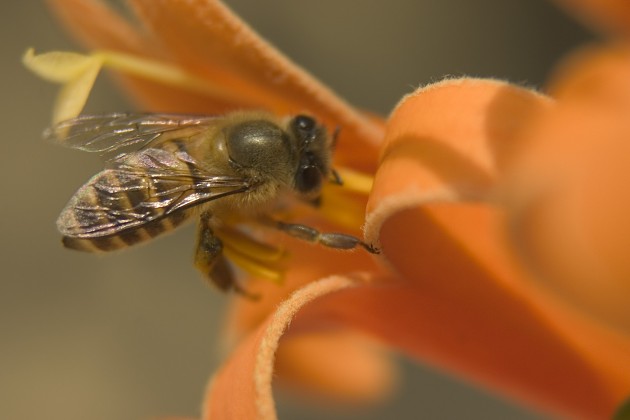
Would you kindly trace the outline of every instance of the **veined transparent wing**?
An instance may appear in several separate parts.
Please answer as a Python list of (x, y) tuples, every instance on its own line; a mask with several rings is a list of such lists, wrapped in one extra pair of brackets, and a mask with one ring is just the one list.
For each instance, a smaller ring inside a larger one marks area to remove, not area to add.
[(62, 146), (95, 153), (112, 154), (117, 151), (131, 148), (138, 149), (148, 145), (165, 134), (186, 129), (186, 135), (191, 135), (206, 128), (220, 117), (168, 114), (131, 113), (114, 113), (101, 115), (82, 115), (59, 123), (45, 130), (43, 134), (44, 138)]
[(237, 177), (216, 175), (209, 173), (194, 162), (189, 155), (181, 155), (161, 149), (148, 148), (128, 154), (125, 159), (113, 161), (110, 168), (103, 170), (93, 177), (76, 192), (62, 212), (57, 222), (58, 229), (63, 235), (76, 238), (91, 238), (111, 235), (135, 228), (171, 215), (178, 211), (227, 196), (245, 192), (256, 187), (256, 181)]

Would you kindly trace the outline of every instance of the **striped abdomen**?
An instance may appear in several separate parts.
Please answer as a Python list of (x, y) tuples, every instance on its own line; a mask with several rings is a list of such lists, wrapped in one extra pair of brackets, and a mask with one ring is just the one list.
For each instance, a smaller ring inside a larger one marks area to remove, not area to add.
[(116, 169), (108, 169), (97, 174), (76, 192), (60, 216), (57, 222), (58, 228), (63, 235), (63, 242), (66, 247), (89, 252), (110, 251), (116, 250), (148, 240), (164, 232), (170, 231), (184, 222), (191, 214), (191, 209), (182, 209), (171, 211), (175, 200), (181, 200), (190, 190), (190, 185), (183, 185), (180, 180), (157, 179), (142, 171), (128, 171)]
[(87, 238), (82, 238), (67, 236), (62, 236), (62, 242), (65, 247), (71, 249), (89, 252), (105, 252), (118, 250), (152, 239), (162, 233), (170, 231), (182, 224), (189, 217), (185, 210), (171, 216), (167, 216), (161, 219), (150, 222), (140, 227), (127, 229), (115, 234), (104, 236), (98, 236)]

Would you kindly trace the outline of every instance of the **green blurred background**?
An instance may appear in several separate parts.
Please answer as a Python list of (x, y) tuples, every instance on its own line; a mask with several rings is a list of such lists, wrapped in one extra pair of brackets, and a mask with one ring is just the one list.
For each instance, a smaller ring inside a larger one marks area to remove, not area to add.
[[(20, 65), (20, 56), (29, 45), (40, 51), (77, 49), (50, 17), (40, 0), (1, 2), (2, 79), (1, 113), (4, 131), (0, 167), (1, 203), (0, 282), (0, 419), (144, 419), (168, 415), (196, 416), (206, 382), (220, 361), (216, 340), (228, 298), (206, 287), (192, 267), (193, 231), (189, 228), (144, 247), (101, 258), (63, 250), (53, 222), (75, 189), (100, 168), (98, 158), (46, 145), (39, 136), (47, 124), (57, 88), (34, 77)], [(540, 88), (557, 58), (593, 36), (545, 0), (325, 0), (317, 2), (231, 0), (226, 2), (279, 48), (356, 105), (387, 115), (401, 96), (416, 87), (452, 74), (499, 78)], [(363, 409), (323, 411), (280, 397), (280, 419), (350, 418), (355, 419), (466, 418), (470, 419), (541, 418), (538, 414), (474, 388), (425, 366), (400, 358), (403, 375), (401, 388), (388, 403)], [(104, 76), (100, 77), (87, 108), (88, 113), (129, 110), (129, 106)]]

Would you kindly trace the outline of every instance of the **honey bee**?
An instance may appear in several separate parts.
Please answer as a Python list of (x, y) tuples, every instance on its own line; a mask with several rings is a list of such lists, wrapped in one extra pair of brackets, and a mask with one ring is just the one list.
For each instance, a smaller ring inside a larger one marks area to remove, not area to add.
[(294, 237), (337, 249), (352, 249), (360, 246), (373, 253), (379, 251), (354, 236), (340, 233), (322, 233), (309, 226), (273, 220), (269, 216), (279, 199), (288, 194), (315, 204), (319, 199), (323, 183), (327, 181), (341, 184), (341, 179), (330, 164), (336, 136), (328, 133), (325, 127), (310, 116), (300, 115), (283, 118), (260, 112), (239, 112), (222, 116), (189, 116), (185, 115), (117, 113), (105, 115), (86, 115), (62, 122), (44, 132), (44, 137), (62, 145), (83, 151), (104, 153), (110, 156), (103, 170), (95, 175), (76, 192), (58, 218), (57, 225), (66, 247), (87, 252), (106, 252), (120, 249), (146, 241), (175, 228), (194, 217), (198, 218), (195, 264), (219, 289), (246, 293), (236, 281), (223, 256), (223, 243), (215, 233), (216, 226), (225, 218), (251, 220), (270, 225)]

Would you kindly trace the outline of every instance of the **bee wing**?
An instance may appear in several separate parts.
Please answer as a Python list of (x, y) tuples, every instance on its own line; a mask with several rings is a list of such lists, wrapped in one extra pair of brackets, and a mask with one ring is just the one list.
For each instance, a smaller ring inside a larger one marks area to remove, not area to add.
[(127, 155), (124, 160), (113, 161), (110, 168), (105, 169), (92, 178), (76, 192), (62, 212), (57, 222), (58, 229), (65, 236), (76, 238), (92, 238), (112, 235), (159, 220), (196, 205), (231, 195), (247, 191), (256, 186), (254, 181), (237, 177), (214, 175), (203, 169), (187, 154), (182, 155), (161, 149), (149, 148)]
[(84, 115), (61, 122), (45, 130), (43, 134), (44, 138), (60, 145), (84, 151), (110, 154), (120, 149), (132, 147), (138, 149), (147, 145), (165, 134), (186, 128), (190, 129), (191, 135), (196, 129), (201, 130), (218, 117), (168, 114), (116, 113), (100, 115)]

